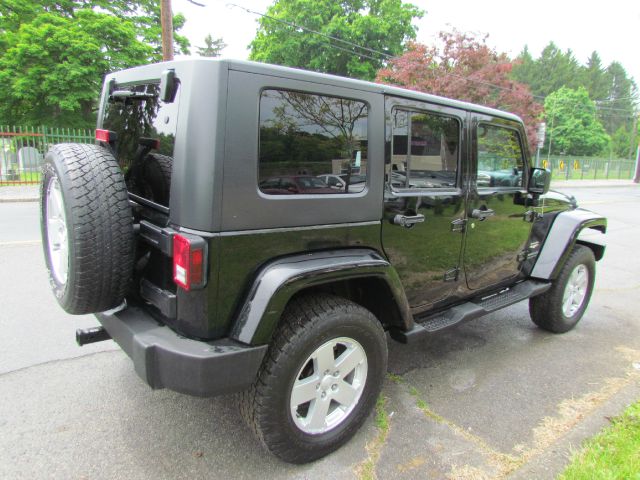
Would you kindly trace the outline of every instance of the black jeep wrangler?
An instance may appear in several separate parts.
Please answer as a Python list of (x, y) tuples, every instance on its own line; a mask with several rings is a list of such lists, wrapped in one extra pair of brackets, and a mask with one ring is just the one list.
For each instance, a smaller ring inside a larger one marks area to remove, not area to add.
[(531, 167), (524, 127), (519, 117), (488, 108), (387, 86), (251, 62), (200, 59), (149, 65), (108, 75), (101, 96), (95, 145), (63, 144), (54, 146), (46, 156), (41, 194), (42, 237), (52, 288), (61, 306), (71, 314), (94, 313), (103, 327), (77, 331), (79, 344), (113, 338), (133, 360), (135, 370), (149, 386), (202, 396), (240, 392), (241, 412), (266, 448), (286, 461), (300, 463), (320, 458), (346, 442), (367, 418), (381, 389), (387, 366), (387, 333), (396, 341), (408, 343), (528, 298), (532, 320), (541, 328), (558, 333), (572, 329), (584, 314), (594, 286), (595, 262), (603, 257), (604, 246), (579, 236), (584, 229), (606, 230), (606, 218), (577, 207), (574, 199), (550, 191), (548, 171)]

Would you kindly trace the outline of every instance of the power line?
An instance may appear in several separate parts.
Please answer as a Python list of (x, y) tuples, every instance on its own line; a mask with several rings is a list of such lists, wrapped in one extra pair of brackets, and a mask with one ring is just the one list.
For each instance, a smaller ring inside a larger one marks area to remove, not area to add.
[[(228, 3), (226, 4), (245, 11), (252, 14), (257, 15), (288, 26), (293, 28), (296, 30), (302, 30), (333, 40), (370, 52), (374, 54), (380, 55), (388, 59), (394, 58), (392, 55), (359, 45), (353, 42), (346, 40), (311, 29), (307, 27), (273, 17), (273, 16), (252, 10), (246, 7), (233, 3)], [(364, 54), (356, 53), (358, 52), (349, 51), (349, 53), (354, 53), (361, 56), (365, 56)], [(366, 57), (378, 61), (380, 60), (370, 57)], [(337, 47), (335, 44), (331, 46)]]
[[(388, 60), (398, 58), (390, 54), (366, 47), (344, 39), (323, 33), (307, 27), (276, 18), (270, 15), (256, 11), (235, 3), (227, 2), (226, 5), (237, 8), (251, 14), (259, 16), (287, 26), (294, 29), (295, 32), (300, 33), (304, 31), (323, 37), (329, 41), (328, 45), (342, 51), (375, 61), (381, 60), (366, 54), (348, 49), (334, 44), (330, 42), (332, 40), (359, 49), (364, 50), (383, 57)], [(515, 93), (516, 89), (494, 84), (481, 80), (449, 72), (445, 72), (441, 75), (452, 77), (497, 89)], [(616, 99), (592, 100), (596, 108), (602, 110), (609, 110), (628, 111), (625, 109), (618, 109), (597, 105), (597, 102), (611, 102), (625, 100), (635, 100), (634, 96)], [(531, 97), (544, 101), (548, 96), (535, 95), (531, 93)], [(607, 115), (606, 118), (634, 118), (632, 117)]]

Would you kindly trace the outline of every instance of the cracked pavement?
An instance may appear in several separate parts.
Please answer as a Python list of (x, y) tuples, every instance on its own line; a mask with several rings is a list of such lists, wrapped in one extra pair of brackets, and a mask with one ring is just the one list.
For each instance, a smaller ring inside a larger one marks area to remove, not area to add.
[[(0, 204), (0, 270), (1, 309), (0, 364), (0, 478), (24, 479), (41, 478), (79, 479), (280, 478), (552, 479), (562, 470), (571, 452), (628, 404), (640, 397), (640, 325), (636, 317), (640, 306), (640, 256), (635, 253), (640, 232), (640, 186), (603, 189), (582, 188), (573, 192), (583, 206), (609, 216), (608, 245), (604, 260), (597, 265), (596, 289), (587, 313), (576, 329), (561, 336), (540, 331), (529, 319), (526, 301), (406, 347), (390, 340), (389, 374), (383, 390), (386, 427), (379, 427), (374, 415), (345, 447), (316, 463), (300, 466), (288, 465), (265, 453), (242, 422), (233, 395), (209, 399), (193, 398), (164, 390), (152, 391), (137, 377), (127, 356), (111, 341), (80, 348), (74, 342), (74, 329), (97, 324), (91, 316), (70, 317), (60, 310), (48, 289), (36, 227), (27, 222), (22, 235), (5, 231), (12, 204)], [(37, 220), (37, 204), (20, 208), (20, 215)]]

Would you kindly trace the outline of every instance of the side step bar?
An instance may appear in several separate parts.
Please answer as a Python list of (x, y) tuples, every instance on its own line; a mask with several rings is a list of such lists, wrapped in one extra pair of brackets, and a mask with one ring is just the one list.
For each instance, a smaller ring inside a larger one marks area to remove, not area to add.
[(504, 289), (496, 293), (482, 297), (476, 300), (457, 305), (434, 316), (429, 317), (423, 321), (418, 321), (411, 330), (407, 331), (392, 328), (389, 333), (393, 339), (402, 343), (411, 343), (417, 340), (458, 324), (475, 319), (528, 298), (544, 293), (551, 287), (551, 283), (528, 280), (509, 288)]

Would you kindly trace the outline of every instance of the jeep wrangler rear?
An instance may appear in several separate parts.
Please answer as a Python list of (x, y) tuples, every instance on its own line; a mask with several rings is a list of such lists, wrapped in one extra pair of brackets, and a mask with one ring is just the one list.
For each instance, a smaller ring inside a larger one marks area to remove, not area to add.
[(54, 146), (46, 156), (41, 195), (43, 245), (52, 288), (61, 306), (71, 314), (94, 313), (103, 327), (77, 332), (79, 344), (113, 338), (132, 359), (136, 371), (149, 386), (203, 396), (241, 392), (241, 413), (267, 449), (287, 461), (301, 463), (320, 458), (347, 442), (371, 412), (384, 380), (387, 363), (386, 331), (399, 342), (408, 343), (528, 298), (531, 316), (536, 325), (551, 332), (567, 332), (582, 318), (594, 287), (595, 261), (603, 257), (604, 246), (579, 236), (584, 229), (606, 230), (605, 218), (577, 207), (573, 199), (549, 190), (550, 172), (531, 167), (524, 128), (519, 117), (488, 108), (387, 86), (252, 62), (199, 59), (144, 66), (107, 75), (102, 92), (95, 145), (65, 144)]

